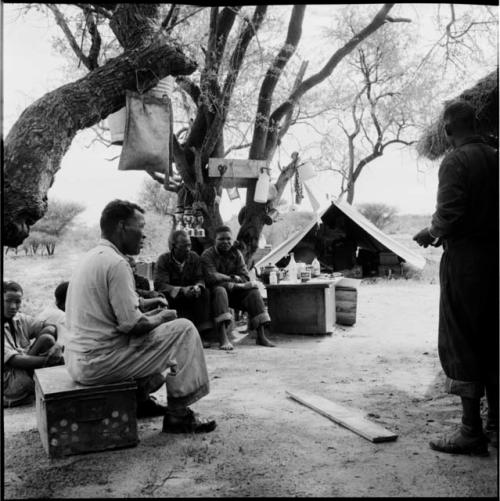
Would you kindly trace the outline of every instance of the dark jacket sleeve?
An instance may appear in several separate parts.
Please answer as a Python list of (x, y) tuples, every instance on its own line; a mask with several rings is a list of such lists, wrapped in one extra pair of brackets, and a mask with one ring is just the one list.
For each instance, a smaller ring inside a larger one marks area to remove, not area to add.
[(456, 230), (460, 228), (465, 214), (467, 201), (467, 183), (465, 169), (458, 155), (451, 154), (444, 159), (440, 167), (438, 177), (438, 188), (436, 210), (432, 217), (430, 231), (433, 237), (445, 238), (453, 235)]
[(196, 254), (194, 252), (195, 263), (194, 267), (195, 271), (194, 273), (195, 277), (194, 285), (198, 285), (203, 287), (207, 286), (205, 284), (201, 258)]
[(249, 282), (250, 280), (249, 272), (245, 263), (242, 253), (238, 250), (236, 250), (238, 258), (237, 259), (237, 270), (235, 274), (239, 276), (245, 282)]
[(166, 297), (175, 298), (178, 294), (181, 288), (170, 284), (171, 281), (170, 274), (168, 267), (167, 254), (162, 254), (158, 259), (155, 267), (154, 278), (154, 289), (159, 292), (163, 293)]
[(208, 249), (204, 251), (201, 257), (201, 263), (203, 271), (203, 275), (207, 286), (211, 287), (228, 283), (230, 280), (230, 276), (218, 272), (215, 261), (213, 257), (212, 249)]

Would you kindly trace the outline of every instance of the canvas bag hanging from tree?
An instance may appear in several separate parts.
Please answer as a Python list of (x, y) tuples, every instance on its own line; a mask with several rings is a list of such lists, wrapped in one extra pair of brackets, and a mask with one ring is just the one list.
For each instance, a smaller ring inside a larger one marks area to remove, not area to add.
[(122, 170), (144, 170), (164, 173), (167, 179), (171, 175), (172, 155), (172, 123), (173, 123), (171, 102), (167, 96), (160, 98), (150, 94), (141, 94), (127, 90), (126, 99), (126, 121), (123, 145), (118, 168)]

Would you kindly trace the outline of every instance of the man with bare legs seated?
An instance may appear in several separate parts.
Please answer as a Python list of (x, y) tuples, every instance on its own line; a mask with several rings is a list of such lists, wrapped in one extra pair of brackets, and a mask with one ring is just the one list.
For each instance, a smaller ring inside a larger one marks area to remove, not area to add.
[(228, 226), (222, 226), (216, 229), (215, 244), (202, 253), (202, 265), (207, 286), (211, 288), (212, 300), (212, 311), (216, 325), (221, 350), (232, 350), (233, 346), (229, 340), (227, 331), (232, 318), (229, 308), (247, 311), (249, 318), (249, 328), (257, 330), (257, 344), (268, 347), (276, 346), (266, 337), (266, 331), (270, 323), (270, 318), (267, 312), (261, 295), (255, 282), (251, 281), (242, 253), (233, 246), (232, 233)]
[[(144, 209), (129, 201), (115, 200), (106, 205), (100, 218), (101, 239), (97, 246), (88, 252), (74, 270), (69, 287), (66, 305), (67, 333), (66, 358), (68, 371), (74, 380), (87, 385), (113, 383), (133, 378), (138, 382), (138, 417), (164, 416), (162, 432), (172, 433), (209, 432), (216, 428), (215, 420), (202, 419), (188, 407), (209, 393), (209, 380), (200, 337), (194, 325), (188, 319), (178, 319), (175, 310), (168, 309), (163, 297), (164, 305), (143, 314), (140, 310), (132, 271), (125, 255), (139, 255), (144, 239)], [(161, 405), (148, 394), (160, 388), (164, 382), (167, 388), (167, 408)]]

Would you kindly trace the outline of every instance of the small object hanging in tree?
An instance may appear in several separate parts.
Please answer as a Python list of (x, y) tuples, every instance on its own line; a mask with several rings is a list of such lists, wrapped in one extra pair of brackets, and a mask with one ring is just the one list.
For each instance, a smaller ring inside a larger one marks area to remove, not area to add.
[(187, 207), (184, 211), (183, 220), (184, 228), (186, 232), (189, 236), (194, 236), (195, 232), (193, 227), (192, 226), (193, 221), (194, 223), (194, 218), (192, 209), (191, 207)]
[(175, 230), (179, 230), (184, 229), (183, 221), (184, 211), (183, 207), (181, 206), (177, 206), (176, 213), (175, 211), (174, 216)]
[(194, 237), (198, 237), (201, 238), (205, 237), (205, 231), (202, 227), (204, 220), (203, 214), (202, 214), (201, 210), (197, 210), (194, 217), (195, 223), (194, 233)]
[(266, 203), (268, 199), (269, 190), (270, 182), (270, 169), (267, 167), (262, 167), (256, 184), (254, 196), (254, 201), (257, 203)]
[(295, 193), (295, 203), (299, 205), (304, 197), (303, 192), (303, 187), (299, 177), (298, 171), (295, 175), (294, 183)]

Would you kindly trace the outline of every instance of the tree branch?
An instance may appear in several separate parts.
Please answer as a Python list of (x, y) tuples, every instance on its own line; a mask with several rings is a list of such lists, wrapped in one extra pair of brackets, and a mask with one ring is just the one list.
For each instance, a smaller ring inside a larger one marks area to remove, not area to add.
[(201, 93), (200, 89), (193, 81), (186, 77), (182, 76), (178, 76), (175, 80), (179, 87), (187, 93), (191, 98), (194, 103), (198, 108), (199, 105), (199, 100)]
[(229, 34), (234, 24), (235, 19), (242, 6), (225, 7), (218, 16), (216, 27), (216, 53), (214, 70), (218, 74), (223, 55)]
[(255, 117), (255, 123), (252, 144), (249, 154), (249, 158), (254, 159), (262, 159), (265, 153), (265, 148), (269, 122), (269, 116), (271, 108), (273, 94), (276, 86), (286, 65), (295, 51), (301, 37), (302, 31), (302, 26), (306, 5), (294, 5), (290, 17), (286, 39), (283, 45), (268, 69), (260, 89), (257, 109)]
[(91, 70), (93, 69), (87, 56), (83, 52), (81, 48), (78, 44), (65, 19), (62, 13), (59, 9), (56, 4), (47, 4), (47, 6), (52, 12), (55, 18), (56, 22), (63, 32), (77, 58), (84, 64), (87, 69)]
[(251, 146), (251, 142), (244, 142), (246, 143), (241, 143), (238, 145), (234, 145), (225, 150), (223, 157), (225, 157), (232, 151), (246, 148), (250, 146)]
[(174, 135), (173, 138), (173, 152), (175, 164), (178, 172), (181, 176), (187, 188), (191, 191), (195, 189), (195, 179), (193, 170), (186, 158), (185, 152)]
[(110, 10), (99, 5), (95, 4), (76, 3), (72, 5), (74, 5), (79, 7), (80, 8), (85, 11), (86, 10), (99, 14), (108, 19), (111, 19), (113, 14)]
[(161, 25), (161, 29), (166, 29), (168, 26), (173, 17), (175, 11), (178, 11), (178, 6), (175, 4), (171, 4), (170, 8), (165, 18), (162, 22)]
[(241, 67), (246, 50), (251, 40), (260, 27), (267, 10), (267, 5), (260, 5), (256, 7), (253, 16), (252, 21), (247, 21), (247, 25), (240, 35), (230, 59), (229, 68), (222, 92), (222, 101), (219, 112), (216, 115), (205, 136), (201, 150), (201, 155), (202, 163), (205, 164), (214, 148), (220, 135), (227, 116), (228, 107), (239, 71)]
[(167, 185), (165, 187), (165, 176), (155, 172), (150, 171), (146, 171), (149, 176), (154, 180), (163, 186), (165, 190), (169, 192), (178, 193), (181, 187), (181, 185), (177, 183), (170, 179)]
[(98, 61), (99, 56), (102, 42), (101, 38), (94, 16), (93, 12), (88, 12), (86, 18), (88, 26), (89, 33), (91, 36), (91, 45), (88, 56), (89, 65), (89, 69), (92, 70), (99, 66)]
[(195, 15), (207, 7), (204, 6), (178, 20), (177, 19), (177, 14), (175, 17), (172, 21), (171, 25), (166, 28), (165, 30), (166, 32), (170, 31), (176, 26), (182, 23), (191, 17)]
[(277, 191), (277, 195), (273, 201), (272, 207), (278, 204), (280, 200), (283, 195), (284, 190), (287, 184), (292, 178), (296, 171), (298, 166), (299, 158), (298, 153), (294, 152), (292, 155), (292, 161), (281, 171), (279, 176), (275, 184), (275, 187)]
[(289, 96), (287, 100), (276, 109), (272, 114), (270, 120), (270, 128), (274, 123), (278, 123), (291, 107), (292, 109), (303, 94), (326, 79), (333, 71), (342, 59), (346, 56), (367, 37), (376, 31), (387, 22), (387, 14), (394, 4), (385, 4), (383, 6), (368, 25), (355, 35), (341, 48), (336, 51), (321, 70), (307, 79)]

